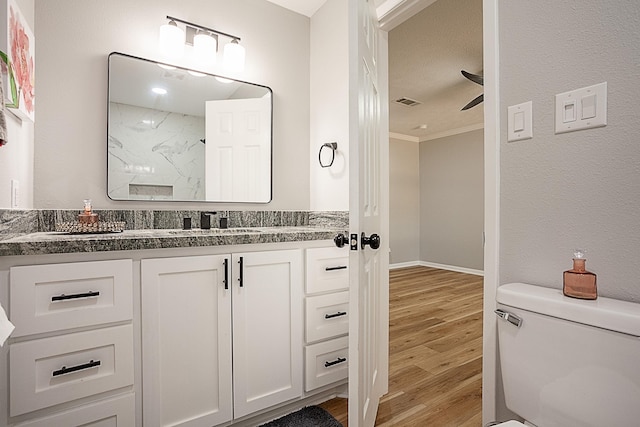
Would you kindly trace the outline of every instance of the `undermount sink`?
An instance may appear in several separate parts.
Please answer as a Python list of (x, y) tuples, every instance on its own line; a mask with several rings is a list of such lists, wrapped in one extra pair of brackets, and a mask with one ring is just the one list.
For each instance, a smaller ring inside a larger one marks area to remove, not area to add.
[(189, 229), (185, 230), (181, 229), (175, 230), (169, 230), (169, 234), (178, 234), (183, 235), (194, 234), (198, 235), (217, 234), (237, 234), (256, 233), (260, 233), (261, 230), (254, 228), (228, 228), (226, 229), (212, 228), (210, 229)]

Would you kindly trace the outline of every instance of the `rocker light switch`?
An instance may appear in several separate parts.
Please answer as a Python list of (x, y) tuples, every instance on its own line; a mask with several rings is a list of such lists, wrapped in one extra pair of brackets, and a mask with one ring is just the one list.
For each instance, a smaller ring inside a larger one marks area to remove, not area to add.
[(582, 114), (581, 119), (590, 119), (596, 117), (596, 94), (592, 94), (586, 96), (582, 98)]
[(520, 132), (524, 131), (525, 127), (525, 123), (524, 112), (520, 111), (517, 111), (514, 116), (514, 131), (516, 132)]
[(532, 100), (524, 103), (508, 107), (508, 142), (529, 139), (533, 138), (532, 109)]

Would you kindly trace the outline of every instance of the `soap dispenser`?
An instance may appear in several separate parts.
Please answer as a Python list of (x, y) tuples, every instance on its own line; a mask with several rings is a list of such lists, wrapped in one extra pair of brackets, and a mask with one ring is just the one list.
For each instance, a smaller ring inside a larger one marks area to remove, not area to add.
[(92, 212), (91, 199), (86, 199), (82, 202), (84, 202), (84, 207), (83, 212), (78, 215), (78, 222), (82, 224), (96, 224), (98, 221), (98, 214)]
[(563, 293), (565, 296), (582, 299), (595, 300), (597, 297), (596, 274), (593, 273), (586, 270), (585, 265), (586, 264), (585, 251), (578, 249), (574, 252), (573, 264), (573, 268), (564, 272), (563, 275)]

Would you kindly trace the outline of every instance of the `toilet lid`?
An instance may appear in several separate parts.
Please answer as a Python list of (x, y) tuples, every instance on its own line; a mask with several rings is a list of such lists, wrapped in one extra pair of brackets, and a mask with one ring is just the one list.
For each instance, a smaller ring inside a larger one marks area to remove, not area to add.
[(514, 420), (510, 420), (496, 425), (493, 427), (525, 427), (525, 424), (522, 423)]

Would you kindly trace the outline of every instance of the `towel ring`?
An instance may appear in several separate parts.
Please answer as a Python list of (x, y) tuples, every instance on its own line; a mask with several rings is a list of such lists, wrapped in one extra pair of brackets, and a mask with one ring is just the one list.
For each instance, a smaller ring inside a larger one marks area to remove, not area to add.
[[(335, 159), (335, 153), (337, 150), (337, 142), (332, 142), (330, 143), (326, 143), (321, 146), (320, 149), (319, 153), (318, 158), (320, 165), (322, 168), (326, 168), (332, 166)], [(328, 148), (331, 149), (331, 153), (332, 153), (330, 162), (327, 164), (323, 164), (322, 159), (322, 152), (324, 148)]]

